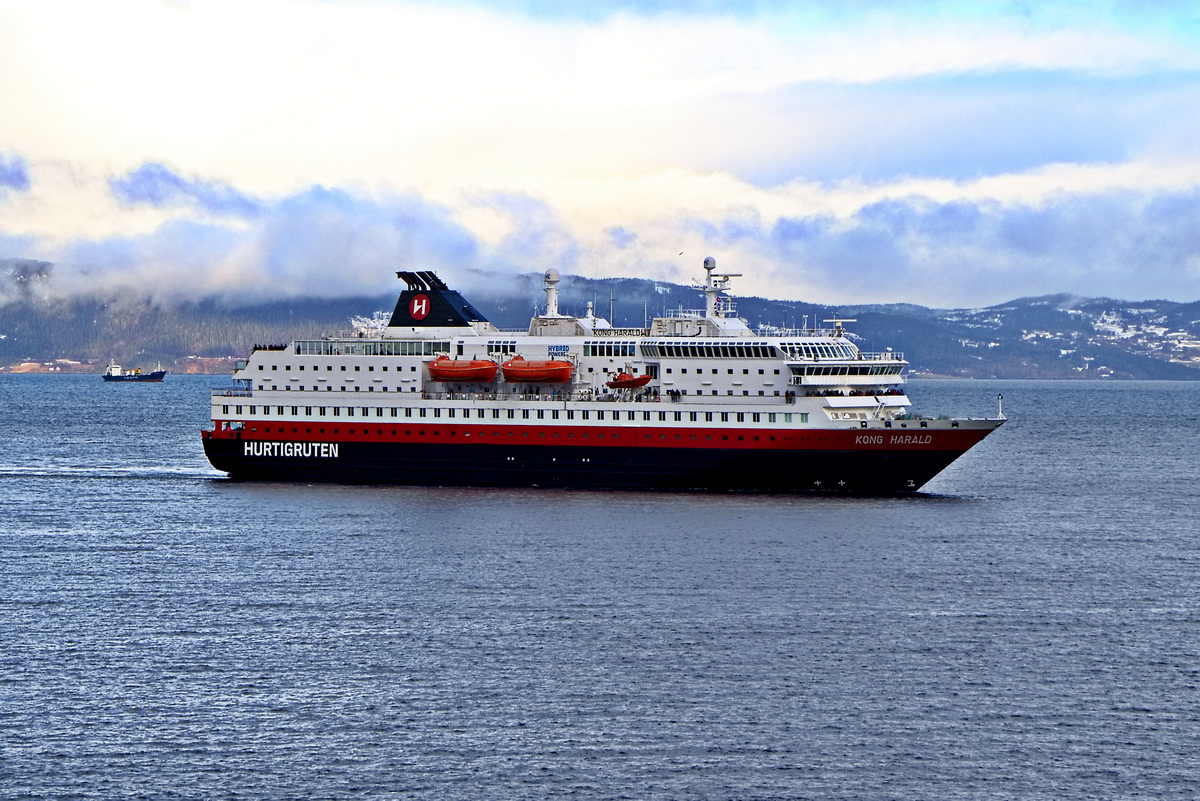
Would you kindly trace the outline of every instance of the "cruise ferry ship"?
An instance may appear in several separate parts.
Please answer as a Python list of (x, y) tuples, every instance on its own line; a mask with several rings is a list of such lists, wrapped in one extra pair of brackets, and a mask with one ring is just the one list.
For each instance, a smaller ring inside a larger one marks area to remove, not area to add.
[(522, 332), (500, 330), (432, 272), (397, 272), (406, 285), (382, 333), (295, 341), (287, 345), (259, 346), (235, 368), (233, 388), (212, 391), (212, 428), (201, 433), (212, 466), (238, 479), (456, 485), (786, 492), (913, 493), (1004, 422), (1004, 416), (966, 420), (914, 414), (904, 388), (906, 360), (900, 352), (863, 352), (848, 334), (845, 319), (827, 320), (824, 328), (754, 331), (738, 316), (728, 291), (734, 273), (719, 273), (714, 259), (706, 258), (703, 309), (681, 310), (653, 319), (648, 328), (617, 328), (595, 314), (590, 302), (583, 317), (560, 313), (556, 270), (544, 274), (545, 308)]

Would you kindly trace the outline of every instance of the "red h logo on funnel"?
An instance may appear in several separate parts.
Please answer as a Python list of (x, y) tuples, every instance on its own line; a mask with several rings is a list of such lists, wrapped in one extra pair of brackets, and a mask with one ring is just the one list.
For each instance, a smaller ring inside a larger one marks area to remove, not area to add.
[(418, 294), (411, 299), (409, 307), (410, 316), (415, 320), (422, 320), (427, 316), (430, 310), (430, 302), (428, 297), (423, 294)]

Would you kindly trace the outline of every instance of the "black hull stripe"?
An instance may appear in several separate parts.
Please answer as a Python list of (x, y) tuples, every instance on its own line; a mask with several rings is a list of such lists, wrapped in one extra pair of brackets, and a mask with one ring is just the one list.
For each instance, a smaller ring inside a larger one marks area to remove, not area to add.
[(796, 492), (904, 493), (916, 491), (958, 457), (966, 449), (882, 451), (811, 450), (800, 452), (779, 450), (638, 448), (567, 446), (551, 449), (536, 445), (465, 445), (450, 448), (440, 443), (385, 443), (342, 442), (323, 456), (247, 455), (247, 445), (255, 454), (254, 442), (204, 437), (205, 452), (214, 466), (238, 479), (326, 481), (377, 484), (572, 487), (659, 490), (685, 489)]

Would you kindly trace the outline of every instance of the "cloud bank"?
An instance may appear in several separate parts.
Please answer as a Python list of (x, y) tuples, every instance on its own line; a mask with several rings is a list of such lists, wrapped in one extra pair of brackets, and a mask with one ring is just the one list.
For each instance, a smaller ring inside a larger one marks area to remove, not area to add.
[(198, 210), (212, 214), (250, 218), (258, 216), (263, 211), (261, 203), (223, 182), (181, 177), (165, 165), (158, 163), (146, 163), (131, 172), (109, 180), (110, 193), (120, 202), (130, 206), (145, 205), (157, 207), (192, 206)]
[[(54, 278), (60, 291), (137, 289), (166, 300), (218, 294), (250, 302), (280, 296), (378, 294), (395, 290), (395, 269), (433, 269), (460, 286), (478, 285), (480, 272), (496, 276), (554, 268), (587, 276), (628, 275), (675, 281), (697, 278), (702, 257), (715, 254), (722, 266), (747, 274), (736, 284), (743, 293), (838, 302), (913, 302), (956, 307), (1061, 291), (1134, 298), (1160, 294), (1154, 288), (1171, 286), (1180, 298), (1200, 297), (1200, 189), (1168, 187), (1147, 191), (1118, 187), (1078, 194), (1062, 193), (1026, 203), (960, 195), (946, 200), (919, 193), (880, 196), (879, 187), (842, 188), (844, 198), (824, 209), (763, 215), (753, 204), (701, 214), (674, 213), (604, 230), (596, 242), (580, 237), (549, 203), (525, 194), (491, 192), (462, 197), (454, 204), (435, 202), (416, 193), (380, 193), (314, 186), (277, 198), (250, 196), (231, 187), (177, 175), (159, 163), (108, 180), (116, 203), (148, 206), (177, 214), (144, 234), (72, 240), (54, 248), (33, 240), (8, 244), (57, 265)], [(776, 192), (775, 206), (804, 208), (813, 186)], [(852, 194), (860, 200), (851, 212), (839, 211)]]

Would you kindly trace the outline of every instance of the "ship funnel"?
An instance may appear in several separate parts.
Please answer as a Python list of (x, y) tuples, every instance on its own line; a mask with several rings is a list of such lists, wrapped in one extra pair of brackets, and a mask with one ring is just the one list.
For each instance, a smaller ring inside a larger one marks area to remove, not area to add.
[(431, 271), (398, 271), (397, 276), (406, 283), (407, 288), (401, 294), (388, 324), (389, 328), (403, 327), (420, 328), (467, 328), (479, 323), (487, 323), (487, 319)]

